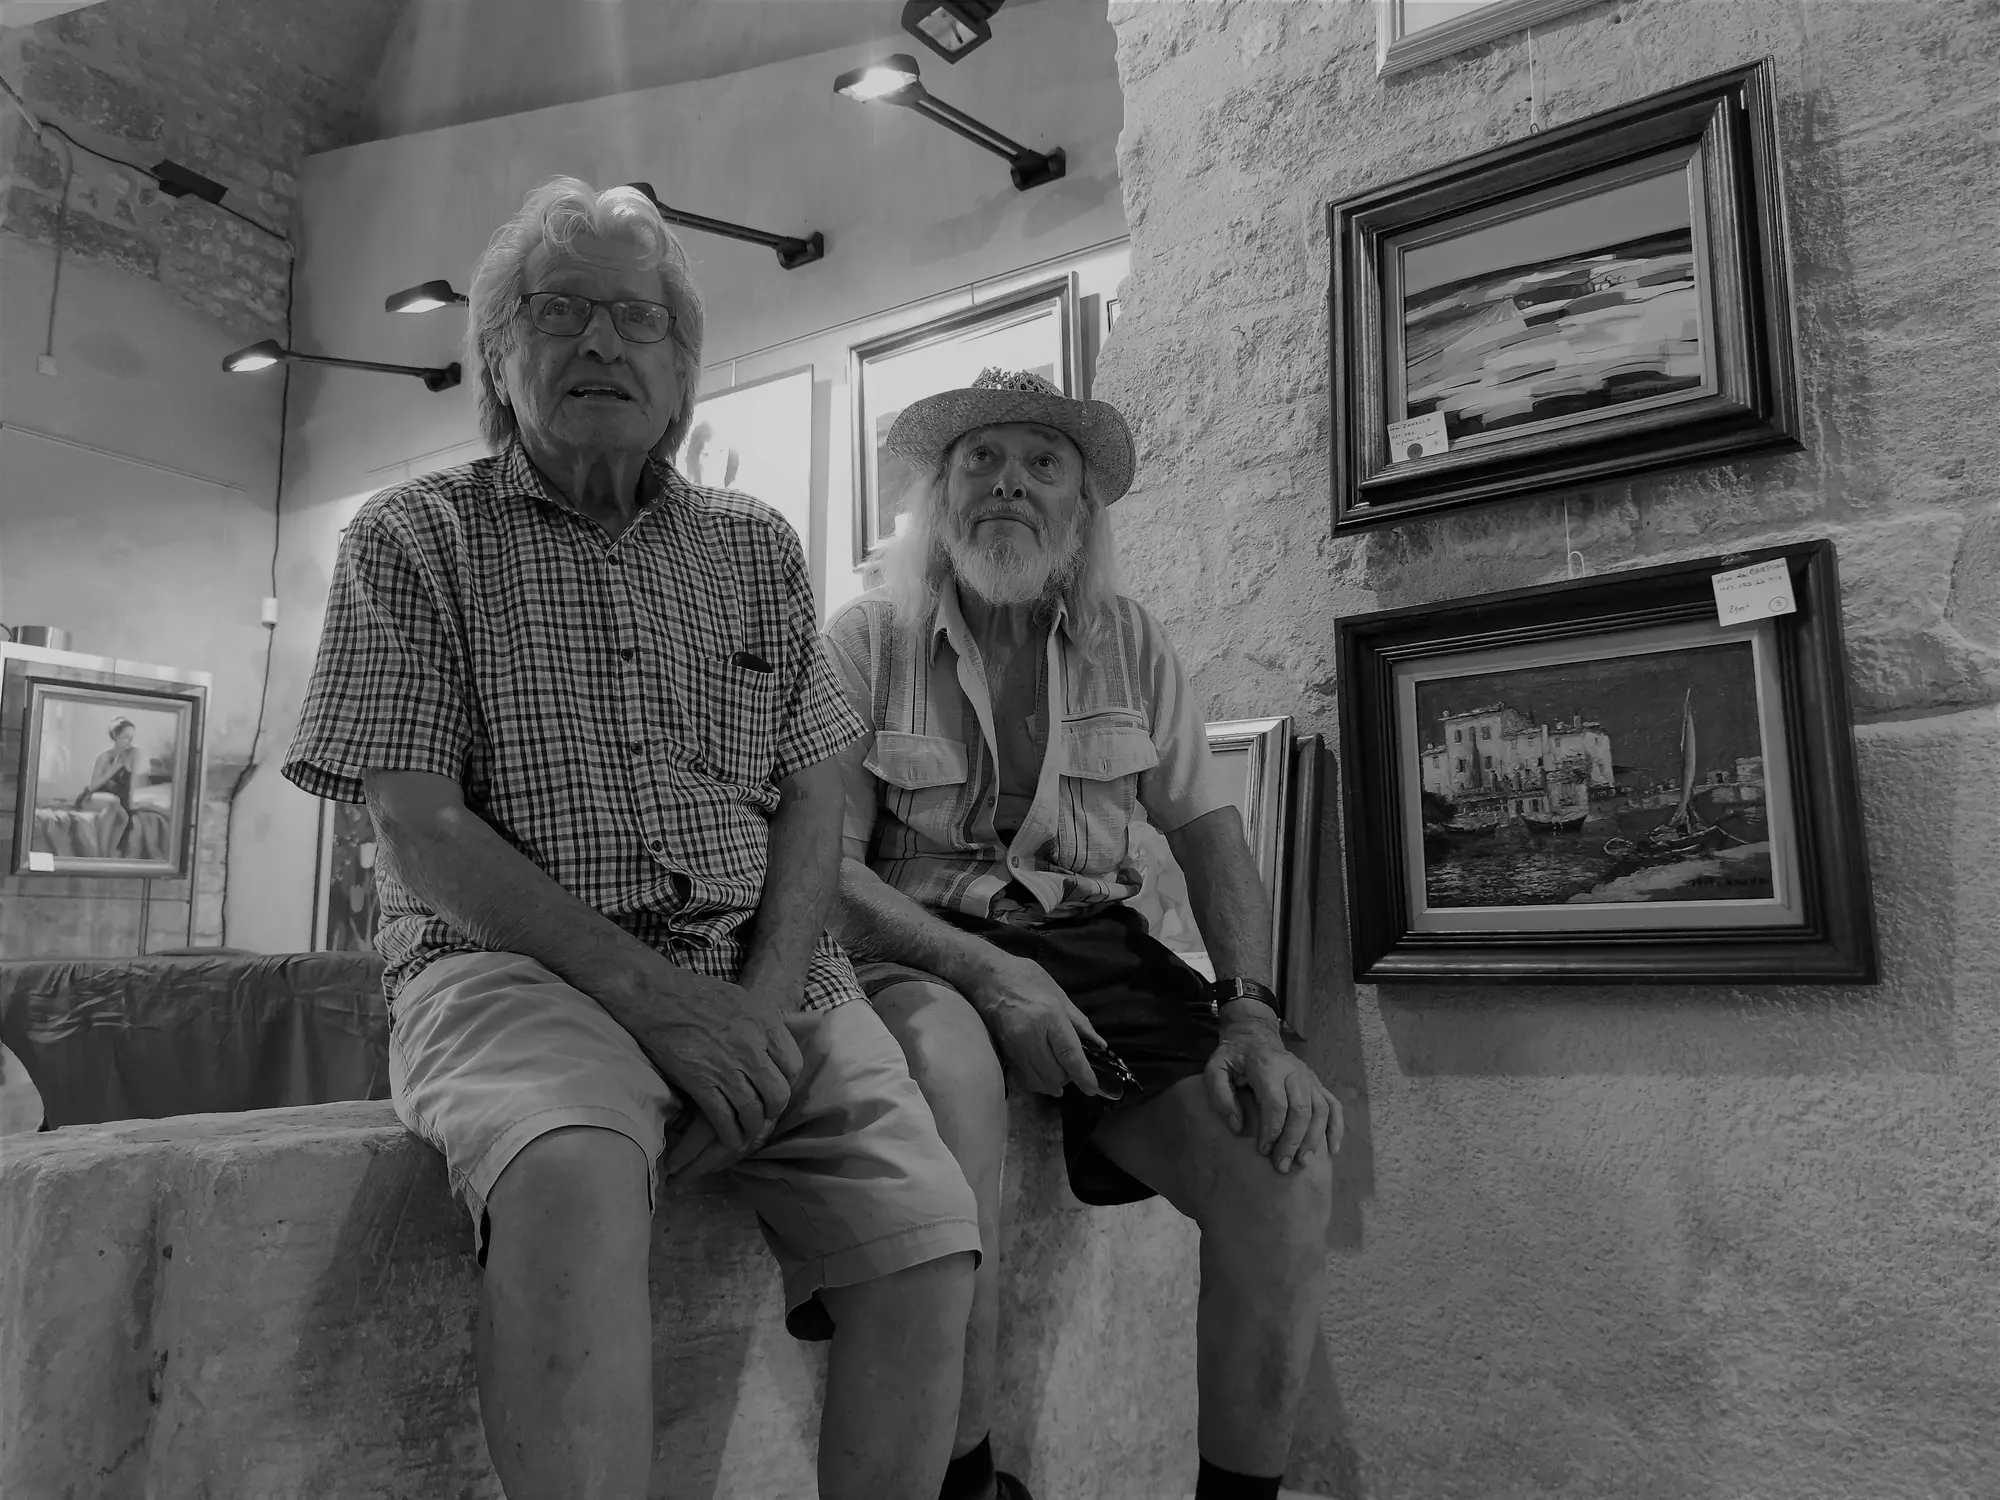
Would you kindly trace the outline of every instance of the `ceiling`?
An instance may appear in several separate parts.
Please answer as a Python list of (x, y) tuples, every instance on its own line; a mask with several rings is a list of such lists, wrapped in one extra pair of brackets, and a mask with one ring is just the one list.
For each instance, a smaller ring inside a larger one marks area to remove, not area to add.
[[(356, 142), (401, 135), (607, 95), (731, 73), (778, 61), (877, 40), (908, 39), (899, 29), (903, 0), (406, 0), (388, 36), (381, 69), (360, 105)], [(1016, 8), (1036, 0), (1010, 0)], [(1004, 13), (993, 24), (1004, 31)]]

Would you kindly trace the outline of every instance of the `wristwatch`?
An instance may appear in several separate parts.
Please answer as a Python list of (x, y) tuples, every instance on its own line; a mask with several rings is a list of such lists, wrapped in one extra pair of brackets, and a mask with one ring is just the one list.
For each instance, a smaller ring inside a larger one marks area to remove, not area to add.
[(1241, 1000), (1250, 1000), (1260, 1002), (1270, 1007), (1274, 1013), (1279, 1013), (1278, 997), (1267, 985), (1246, 978), (1230, 976), (1218, 978), (1213, 984), (1214, 1002), (1218, 1014), (1220, 1007)]

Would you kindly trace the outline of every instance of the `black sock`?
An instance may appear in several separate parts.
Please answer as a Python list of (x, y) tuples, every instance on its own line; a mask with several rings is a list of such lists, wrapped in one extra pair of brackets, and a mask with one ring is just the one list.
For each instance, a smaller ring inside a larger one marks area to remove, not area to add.
[(971, 1450), (949, 1462), (939, 1493), (939, 1500), (983, 1500), (993, 1482), (995, 1472), (989, 1435)]
[(1265, 1477), (1245, 1475), (1221, 1468), (1202, 1458), (1200, 1464), (1195, 1500), (1277, 1500), (1283, 1475)]

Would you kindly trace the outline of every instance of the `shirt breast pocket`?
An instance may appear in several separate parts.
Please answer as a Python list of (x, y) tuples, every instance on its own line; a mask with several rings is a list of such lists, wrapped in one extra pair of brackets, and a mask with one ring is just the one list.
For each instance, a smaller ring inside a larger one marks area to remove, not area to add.
[[(1092, 873), (1124, 856), (1125, 831), (1135, 810), (1138, 775), (1159, 764), (1159, 752), (1146, 725), (1133, 715), (1100, 714), (1064, 723), (1066, 776), (1072, 780), (1080, 803), (1081, 827), (1091, 830), (1091, 842), (1101, 848), (1059, 851), (1068, 857), (1083, 860)], [(1070, 829), (1058, 829), (1059, 844)]]
[(697, 706), (701, 755), (696, 769), (720, 780), (762, 789), (768, 787), (774, 765), (783, 704), (779, 676), (775, 671), (759, 671), (742, 664), (739, 653), (712, 659), (703, 664), (701, 679), (703, 702)]
[(965, 800), (970, 764), (966, 746), (950, 738), (879, 730), (862, 764), (883, 784), (882, 806), (934, 851), (967, 849)]

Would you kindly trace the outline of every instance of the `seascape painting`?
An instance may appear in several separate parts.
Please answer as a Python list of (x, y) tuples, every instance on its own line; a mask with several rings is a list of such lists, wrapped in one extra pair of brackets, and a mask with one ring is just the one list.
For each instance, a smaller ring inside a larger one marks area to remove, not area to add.
[(1786, 815), (1768, 798), (1754, 647), (1747, 639), (1700, 646), (1421, 681), (1415, 685), (1425, 901), (1433, 909), (1774, 899), (1771, 817)]
[(1403, 419), (1441, 411), (1452, 446), (1470, 438), (1706, 386), (1710, 380), (1694, 251), (1689, 175), (1676, 169), (1402, 250), (1403, 366)]

